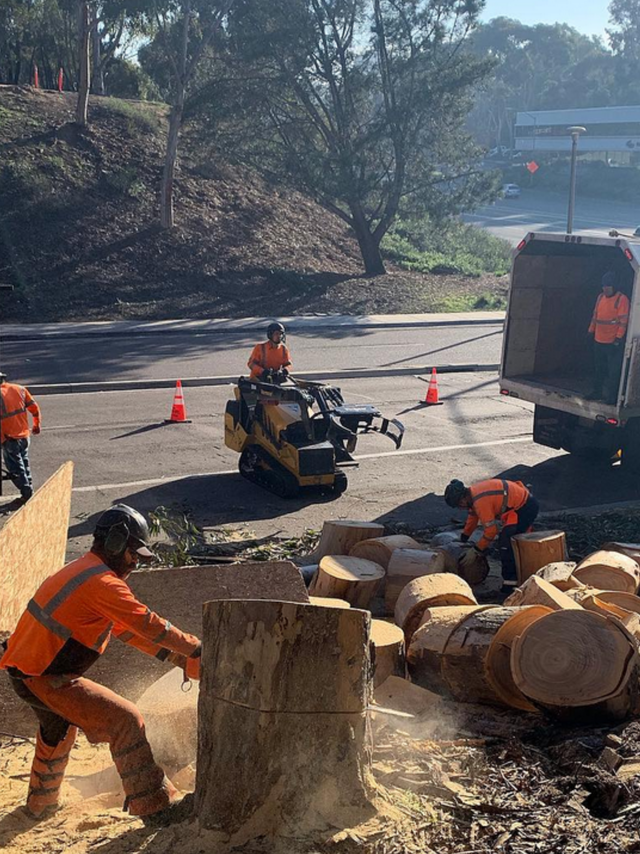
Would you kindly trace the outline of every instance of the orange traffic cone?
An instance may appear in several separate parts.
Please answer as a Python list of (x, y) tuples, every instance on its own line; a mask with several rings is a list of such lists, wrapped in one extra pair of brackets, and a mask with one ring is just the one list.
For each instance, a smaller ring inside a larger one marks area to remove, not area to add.
[(165, 423), (191, 423), (191, 421), (186, 418), (186, 409), (181, 380), (177, 380), (172, 409), (170, 417)]
[(437, 372), (435, 367), (432, 368), (431, 376), (423, 405), (428, 406), (442, 405), (442, 403), (439, 399)]

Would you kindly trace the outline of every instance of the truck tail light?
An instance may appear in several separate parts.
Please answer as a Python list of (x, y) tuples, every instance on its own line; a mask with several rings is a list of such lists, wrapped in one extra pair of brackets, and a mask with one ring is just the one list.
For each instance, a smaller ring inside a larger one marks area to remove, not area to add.
[(617, 426), (620, 424), (619, 423), (618, 419), (612, 418), (606, 418), (606, 423), (612, 426)]
[(503, 395), (507, 396), (511, 393), (506, 389), (501, 389), (500, 392)]
[(631, 262), (633, 261), (633, 254), (630, 250), (629, 248), (624, 248), (624, 253), (628, 261)]
[(526, 237), (519, 242), (519, 243), (516, 248), (516, 251), (520, 252), (526, 245), (527, 243)]

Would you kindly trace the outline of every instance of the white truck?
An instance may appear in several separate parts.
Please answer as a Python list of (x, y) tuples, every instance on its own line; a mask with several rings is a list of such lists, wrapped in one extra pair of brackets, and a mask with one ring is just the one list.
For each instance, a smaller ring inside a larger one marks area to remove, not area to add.
[[(515, 251), (503, 347), (500, 380), (501, 394), (535, 403), (533, 438), (536, 443), (595, 460), (604, 460), (621, 451), (623, 466), (640, 473), (640, 243), (620, 237), (599, 237), (531, 232), (522, 240)], [(603, 275), (608, 270), (616, 271), (620, 290), (630, 299), (630, 314), (616, 401), (611, 404), (589, 398), (593, 388), (593, 339), (588, 330)]]

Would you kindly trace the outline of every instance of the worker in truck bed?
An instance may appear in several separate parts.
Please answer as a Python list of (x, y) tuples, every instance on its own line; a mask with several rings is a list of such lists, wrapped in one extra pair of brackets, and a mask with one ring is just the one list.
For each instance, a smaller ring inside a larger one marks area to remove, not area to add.
[(169, 824), (187, 818), (190, 801), (176, 801), (177, 792), (155, 761), (145, 734), (144, 720), (134, 705), (112, 691), (84, 677), (84, 673), (104, 652), (112, 636), (158, 659), (183, 668), (186, 678), (199, 678), (201, 644), (198, 638), (180, 631), (137, 600), (125, 580), (141, 559), (153, 556), (147, 547), (150, 530), (143, 515), (126, 505), (115, 505), (98, 518), (91, 550), (45, 580), (27, 606), (12, 635), (5, 643), (0, 668), (7, 671), (14, 691), (35, 712), (39, 725), (25, 811), (33, 818), (44, 818), (57, 808), (62, 780), (79, 727), (91, 743), (108, 743), (125, 792), (124, 809), (151, 825)]
[(527, 532), (539, 513), (539, 504), (524, 484), (500, 479), (491, 479), (475, 483), (468, 487), (461, 481), (453, 479), (445, 490), (445, 501), (451, 508), (463, 508), (468, 510), (468, 514), (461, 538), (466, 543), (479, 525), (483, 528), (483, 534), (478, 543), (472, 547), (478, 554), (486, 554), (495, 538), (499, 534), (498, 544), (501, 563), (504, 589), (515, 586), (517, 576), (515, 559), (511, 539), (514, 535)]
[(285, 343), (286, 339), (285, 327), (279, 322), (271, 322), (267, 329), (267, 341), (254, 347), (247, 366), (251, 369), (250, 379), (257, 380), (263, 379), (263, 375), (274, 372), (286, 375), (292, 363), (290, 357), (289, 351)]
[(612, 271), (607, 271), (602, 278), (602, 292), (597, 299), (588, 332), (594, 336), (594, 388), (587, 398), (593, 400), (602, 400), (608, 404), (616, 404), (630, 307), (629, 299), (618, 290), (617, 275)]

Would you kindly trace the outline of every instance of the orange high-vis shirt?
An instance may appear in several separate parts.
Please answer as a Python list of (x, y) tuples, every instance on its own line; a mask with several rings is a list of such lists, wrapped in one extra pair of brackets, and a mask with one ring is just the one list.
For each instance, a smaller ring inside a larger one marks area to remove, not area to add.
[(624, 338), (627, 330), (630, 306), (629, 299), (623, 294), (619, 292), (608, 298), (603, 292), (597, 299), (589, 329), (589, 333), (594, 334), (596, 343), (611, 344), (616, 341)]
[(160, 656), (161, 650), (169, 650), (188, 656), (199, 648), (198, 638), (181, 631), (137, 600), (127, 583), (103, 563), (98, 555), (90, 551), (46, 579), (38, 589), (28, 604), (7, 644), (6, 651), (0, 660), (0, 669), (15, 668), (26, 676), (61, 675), (65, 673), (82, 673), (105, 651), (112, 633), (120, 639), (151, 655)]
[(277, 345), (270, 341), (267, 341), (254, 347), (247, 365), (251, 370), (250, 379), (259, 379), (264, 370), (281, 370), (282, 368), (291, 366), (290, 355), (287, 346), (281, 343)]
[(27, 389), (17, 384), (4, 382), (0, 386), (0, 444), (7, 439), (17, 439), (28, 438), (30, 434), (29, 423), (27, 412), (31, 413), (35, 427), (40, 427), (40, 409)]
[(484, 551), (491, 544), (501, 527), (517, 523), (516, 511), (523, 507), (530, 495), (529, 490), (520, 482), (513, 482), (500, 479), (489, 479), (470, 486), (472, 505), (469, 510), (463, 533), (469, 537), (475, 530), (479, 523), (483, 528), (483, 535), (477, 547)]

